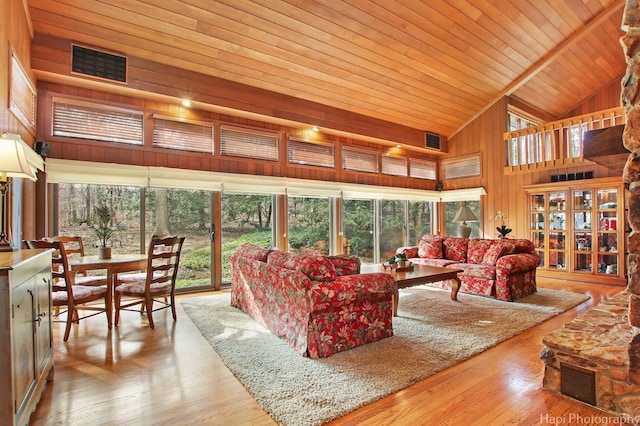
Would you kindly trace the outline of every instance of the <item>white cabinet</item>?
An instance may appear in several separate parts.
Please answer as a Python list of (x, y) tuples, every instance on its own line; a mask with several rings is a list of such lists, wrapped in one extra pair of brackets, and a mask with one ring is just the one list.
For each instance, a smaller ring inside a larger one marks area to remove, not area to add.
[(53, 369), (51, 314), (51, 253), (47, 250), (21, 250), (16, 252), (0, 253), (0, 388), (4, 391), (0, 392), (0, 417), (3, 425), (25, 425), (29, 423), (30, 415), (34, 411), (48, 380), (52, 377)]

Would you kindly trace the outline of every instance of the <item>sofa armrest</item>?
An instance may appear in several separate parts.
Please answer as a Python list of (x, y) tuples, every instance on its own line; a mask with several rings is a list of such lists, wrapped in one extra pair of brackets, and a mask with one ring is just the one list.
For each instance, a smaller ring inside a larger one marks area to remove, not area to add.
[(313, 281), (308, 292), (312, 307), (312, 310), (324, 309), (328, 306), (332, 306), (336, 307), (348, 304), (360, 299), (378, 299), (382, 297), (391, 296), (395, 293), (396, 287), (395, 279), (388, 273), (379, 272), (375, 273), (339, 276), (335, 281), (329, 282)]
[(496, 269), (501, 269), (506, 270), (510, 273), (517, 272), (523, 272), (532, 270), (538, 267), (541, 261), (538, 254), (524, 253), (519, 253), (502, 256), (496, 260)]

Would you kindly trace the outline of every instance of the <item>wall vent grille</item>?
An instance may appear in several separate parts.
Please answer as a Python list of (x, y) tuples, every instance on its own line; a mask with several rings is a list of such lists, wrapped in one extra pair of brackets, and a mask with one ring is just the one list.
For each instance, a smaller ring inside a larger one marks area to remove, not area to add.
[(126, 57), (91, 49), (76, 45), (72, 45), (72, 72), (117, 82), (122, 83), (126, 83), (126, 77), (127, 59)]
[(593, 171), (588, 171), (586, 172), (582, 172), (562, 174), (550, 175), (551, 182), (558, 182), (578, 180), (591, 179), (595, 176)]
[(593, 371), (562, 363), (560, 364), (561, 381), (561, 393), (565, 395), (591, 405), (596, 406), (595, 372)]
[(425, 138), (425, 144), (426, 148), (428, 148), (440, 150), (441, 148), (441, 139), (439, 135), (427, 132), (426, 131)]

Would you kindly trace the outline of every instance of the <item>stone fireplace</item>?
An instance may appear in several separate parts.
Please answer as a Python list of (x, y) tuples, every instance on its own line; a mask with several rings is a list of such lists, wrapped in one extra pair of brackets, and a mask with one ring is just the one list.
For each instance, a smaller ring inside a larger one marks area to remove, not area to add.
[(542, 340), (546, 346), (541, 355), (545, 365), (543, 387), (548, 390), (566, 395), (609, 412), (618, 413), (634, 424), (640, 424), (640, 7), (639, 0), (626, 0), (621, 30), (627, 33), (620, 39), (627, 64), (627, 71), (622, 81), (621, 102), (626, 114), (626, 123), (623, 135), (623, 145), (631, 152), (624, 167), (623, 179), (627, 188), (626, 203), (630, 233), (627, 239), (627, 262), (628, 282), (626, 290), (604, 302), (560, 329), (552, 332)]

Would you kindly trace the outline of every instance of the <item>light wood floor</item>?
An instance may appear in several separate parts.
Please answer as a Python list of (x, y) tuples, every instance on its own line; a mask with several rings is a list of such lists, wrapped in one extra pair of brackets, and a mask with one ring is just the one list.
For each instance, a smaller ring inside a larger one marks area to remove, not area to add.
[[(86, 319), (74, 328), (67, 344), (61, 340), (62, 324), (54, 324), (55, 377), (48, 385), (35, 413), (31, 417), (31, 426), (56, 425), (151, 425), (161, 424), (184, 425), (271, 425), (275, 423), (224, 365), (178, 304), (178, 320), (174, 323), (167, 309), (155, 314), (156, 329), (152, 331), (140, 314), (124, 312), (120, 325), (109, 333), (103, 316)], [(479, 355), (330, 423), (336, 425), (495, 425), (582, 424), (577, 416), (596, 424), (591, 417), (612, 417), (596, 409), (541, 389), (543, 364), (539, 357), (542, 337), (550, 331), (561, 326), (599, 301), (623, 289), (619, 287), (539, 279), (539, 286), (588, 293), (592, 300), (529, 330)]]

